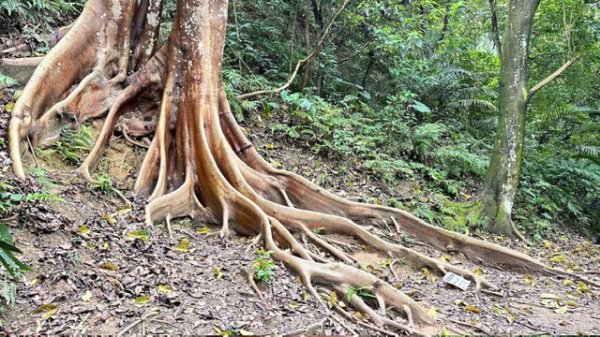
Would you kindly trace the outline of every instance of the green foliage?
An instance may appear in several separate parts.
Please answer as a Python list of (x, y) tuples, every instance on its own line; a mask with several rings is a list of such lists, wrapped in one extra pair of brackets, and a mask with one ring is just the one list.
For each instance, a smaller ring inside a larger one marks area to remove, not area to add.
[(95, 176), (95, 182), (92, 184), (92, 188), (100, 191), (104, 194), (110, 196), (111, 196), (117, 193), (113, 185), (112, 177), (110, 175), (104, 174), (100, 174)]
[(63, 11), (75, 11), (77, 8), (77, 2), (58, 0), (2, 0), (0, 3), (0, 12), (2, 12), (9, 16), (15, 15), (24, 18), (33, 18), (40, 12), (45, 12), (49, 14), (57, 16)]
[(265, 283), (269, 283), (274, 275), (274, 270), (275, 264), (271, 257), (272, 251), (268, 250), (260, 249), (256, 249), (255, 252), (256, 258), (252, 266), (255, 273), (255, 277), (256, 279)]
[(66, 163), (73, 165), (77, 165), (81, 164), (83, 155), (87, 154), (90, 151), (93, 144), (92, 131), (91, 127), (87, 126), (82, 126), (77, 130), (67, 126), (62, 129), (60, 133), (60, 139), (55, 143), (54, 148)]
[(0, 222), (0, 262), (13, 278), (19, 277), (23, 271), (31, 271), (30, 267), (18, 260), (14, 255), (14, 253), (21, 253), (21, 251), (15, 246), (14, 241), (6, 225)]
[[(499, 59), (489, 35), (489, 8), (486, 2), (448, 1), (405, 2), (384, 0), (378, 2), (360, 1), (347, 8), (335, 24), (309, 75), (302, 71), (286, 92), (247, 103), (232, 101), (232, 107), (240, 120), (249, 113), (261, 112), (270, 121), (267, 125), (273, 134), (286, 136), (295, 144), (307, 147), (328, 158), (351, 160), (382, 182), (392, 196), (400, 179), (416, 182), (420, 187), (411, 200), (401, 203), (429, 221), (465, 232), (469, 228), (447, 220), (455, 209), (444, 202), (470, 200), (479, 191), (486, 172), (496, 126)], [(515, 207), (515, 221), (537, 235), (563, 222), (594, 226), (599, 214), (590, 205), (600, 197), (594, 183), (600, 156), (600, 124), (598, 120), (597, 101), (592, 94), (600, 89), (595, 77), (600, 60), (598, 5), (584, 0), (550, 1), (541, 6), (535, 24), (531, 50), (531, 86), (553, 72), (569, 57), (583, 57), (557, 80), (536, 94), (530, 106), (521, 183)], [(305, 42), (305, 27), (313, 41), (319, 33), (319, 25), (309, 14), (313, 9), (309, 3), (260, 2), (237, 4), (237, 21), (231, 16), (227, 40), (225, 74), (230, 99), (239, 93), (279, 86), (286, 81), (296, 61), (312, 50)], [(320, 9), (324, 18), (330, 17), (337, 7), (332, 4), (323, 4)], [(467, 226), (481, 226), (485, 219), (467, 215)], [(499, 2), (500, 29), (505, 25), (506, 3)], [(259, 24), (266, 18), (261, 6), (269, 7), (269, 24)], [(326, 80), (319, 84), (317, 74)]]
[[(340, 15), (310, 66), (304, 65), (288, 89), (277, 94), (240, 101), (236, 99), (239, 94), (278, 87), (286, 83), (298, 60), (310, 54), (323, 31), (313, 14), (318, 10), (326, 23), (332, 17), (340, 3), (324, 2), (312, 9), (312, 2), (260, 1), (230, 3), (223, 71), (225, 88), (232, 110), (239, 121), (255, 115), (260, 126), (265, 118), (271, 133), (328, 158), (349, 161), (349, 167), (363, 169), (380, 182), (391, 206), (404, 207), (431, 222), (464, 232), (486, 220), (458, 208), (452, 202), (470, 200), (479, 191), (486, 172), (497, 121), (497, 98), (499, 59), (490, 36), (489, 5), (484, 1), (402, 1), (392, 0), (352, 2)], [(528, 112), (522, 177), (514, 210), (517, 223), (538, 237), (562, 222), (579, 227), (598, 227), (600, 194), (598, 180), (600, 160), (600, 115), (596, 93), (600, 91), (597, 70), (600, 66), (598, 3), (581, 0), (547, 0), (540, 7), (533, 29), (530, 57), (530, 86), (540, 81), (571, 57), (582, 57), (568, 71), (534, 96)], [(21, 18), (52, 18), (56, 11), (77, 9), (78, 5), (67, 0), (0, 0), (0, 13)], [(67, 163), (77, 166), (92, 144), (91, 129), (83, 127), (78, 131), (67, 128), (54, 148)], [(0, 184), (0, 210), (12, 207), (28, 197)], [(160, 37), (165, 42), (176, 8), (176, 0), (164, 2)], [(108, 194), (115, 192), (109, 176), (99, 176), (94, 188)], [(416, 186), (407, 200), (395, 192), (400, 181), (407, 181)], [(498, 2), (500, 29), (505, 26), (506, 2)], [(34, 174), (44, 187), (55, 188), (45, 174)], [(33, 36), (37, 29), (25, 24), (22, 32)], [(463, 218), (463, 222), (449, 221), (452, 216)], [(325, 176), (320, 182), (326, 184), (332, 180)]]
[(23, 195), (19, 193), (14, 193), (15, 187), (3, 180), (0, 180), (0, 214), (5, 214), (9, 210), (15, 206), (23, 199)]
[(348, 301), (351, 301), (354, 295), (356, 295), (360, 297), (365, 300), (374, 299), (376, 299), (376, 297), (372, 291), (372, 289), (368, 287), (358, 287), (360, 288), (349, 287), (346, 293), (346, 297)]
[(14, 79), (10, 77), (6, 76), (1, 73), (0, 74), (0, 88), (5, 87), (11, 87), (17, 84), (17, 81)]
[(46, 187), (53, 188), (57, 188), (61, 186), (55, 183), (47, 177), (47, 172), (45, 169), (38, 167), (33, 167), (35, 168), (31, 168), (30, 172), (34, 175), (39, 183)]

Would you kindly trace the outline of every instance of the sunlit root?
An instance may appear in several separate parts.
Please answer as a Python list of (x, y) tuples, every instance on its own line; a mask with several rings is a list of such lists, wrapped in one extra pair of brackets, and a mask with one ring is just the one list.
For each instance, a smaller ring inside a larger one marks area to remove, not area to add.
[(56, 137), (60, 128), (65, 124), (78, 122), (105, 114), (117, 99), (126, 83), (131, 43), (131, 33), (132, 15), (135, 4), (135, 0), (89, 0), (85, 6), (80, 16), (60, 40), (40, 62), (14, 106), (9, 127), (9, 149), (13, 164), (13, 171), (19, 177), (25, 176), (21, 155), (25, 147), (24, 141), (29, 138), (34, 145)]

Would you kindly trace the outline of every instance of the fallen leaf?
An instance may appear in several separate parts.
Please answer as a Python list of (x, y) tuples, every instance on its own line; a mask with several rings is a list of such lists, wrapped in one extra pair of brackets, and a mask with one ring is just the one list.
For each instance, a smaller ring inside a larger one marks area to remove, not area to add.
[(565, 304), (571, 307), (577, 307), (579, 306), (576, 301), (572, 300), (568, 300)]
[(135, 298), (135, 304), (139, 306), (143, 306), (149, 303), (150, 301), (150, 296), (148, 295), (144, 295)]
[(558, 295), (550, 293), (542, 293), (540, 296), (540, 298), (545, 299), (549, 299), (560, 300), (560, 297)]
[(207, 226), (203, 226), (196, 230), (196, 233), (203, 235), (209, 234), (211, 231), (209, 227)]
[(551, 241), (547, 240), (543, 240), (543, 244), (546, 249), (551, 249), (553, 247), (553, 243)]
[(116, 271), (120, 268), (119, 267), (113, 264), (109, 263), (103, 263), (98, 266), (102, 269), (112, 271)]
[(298, 303), (296, 301), (292, 301), (287, 305), (293, 310), (294, 310), (298, 308)]
[(53, 303), (47, 303), (41, 305), (32, 312), (34, 313), (38, 313), (47, 312), (47, 311), (56, 309), (58, 307)]
[(189, 246), (190, 244), (188, 239), (186, 238), (184, 238), (180, 240), (178, 244), (174, 249), (176, 251), (182, 252), (186, 252), (189, 251)]
[(568, 310), (568, 306), (564, 305), (566, 306), (562, 306), (554, 310), (555, 313), (562, 314), (566, 313)]
[(526, 275), (522, 278), (524, 278), (525, 283), (532, 285), (532, 286), (536, 284), (535, 278), (533, 276), (529, 275)]
[(132, 210), (131, 206), (128, 206), (122, 209), (118, 209), (116, 210), (116, 214), (120, 215), (124, 215), (132, 211)]
[(328, 304), (329, 308), (333, 308), (334, 307), (338, 304), (338, 300), (337, 295), (335, 291), (330, 291), (329, 295)]
[(530, 314), (528, 315), (534, 314), (534, 310), (531, 307), (527, 306), (526, 307), (522, 307), (521, 306), (520, 311), (526, 314)]
[(221, 279), (223, 275), (220, 267), (214, 267), (213, 270), (213, 275), (217, 280)]
[(91, 301), (92, 295), (91, 291), (87, 290), (81, 297), (82, 301), (87, 302)]
[(108, 222), (106, 223), (112, 224), (116, 224), (117, 222), (117, 220), (110, 214), (107, 213), (102, 216), (103, 221), (104, 220)]
[(371, 318), (365, 313), (362, 313), (358, 311), (355, 311), (352, 316), (358, 320), (360, 321), (361, 320), (367, 321)]
[(577, 291), (583, 293), (590, 293), (592, 292), (587, 285), (587, 284), (582, 281), (578, 281), (577, 284)]
[(481, 311), (478, 307), (471, 305), (467, 305), (464, 309), (473, 313), (479, 314)]
[(438, 315), (437, 309), (433, 306), (431, 306), (431, 307), (427, 312), (428, 315), (435, 320), (437, 319)]
[(463, 300), (459, 299), (458, 299), (453, 302), (453, 303), (458, 306), (466, 306), (466, 304)]
[(58, 311), (58, 309), (56, 308), (54, 309), (48, 310), (47, 312), (43, 313), (41, 317), (43, 321), (55, 315)]
[(381, 267), (383, 267), (384, 268), (389, 266), (393, 262), (391, 258), (390, 260), (389, 258), (379, 263)]
[(549, 261), (555, 263), (561, 263), (565, 261), (565, 257), (562, 255), (556, 255), (549, 259)]
[(173, 290), (167, 285), (159, 285), (157, 288), (158, 292), (161, 294), (167, 294), (171, 292)]
[(478, 267), (474, 269), (473, 272), (476, 275), (480, 276), (485, 273), (484, 272), (480, 267), (479, 267)]
[(150, 233), (149, 231), (142, 229), (141, 230), (133, 231), (128, 233), (128, 237), (135, 239), (139, 239), (146, 243), (147, 242), (149, 241)]
[(437, 281), (437, 277), (430, 272), (428, 268), (423, 268), (422, 271), (422, 273), (424, 277), (425, 278), (432, 283), (434, 283)]
[(563, 281), (563, 283), (564, 286), (570, 286), (574, 285), (574, 282), (571, 280), (567, 280), (569, 279)]
[(86, 225), (81, 225), (78, 230), (81, 234), (85, 235), (89, 235), (90, 231)]
[(451, 257), (447, 255), (443, 255), (439, 258), (444, 261), (449, 262), (451, 261)]
[(559, 301), (560, 303), (560, 297), (554, 294), (548, 293), (544, 293), (540, 295), (540, 302), (543, 306), (548, 308), (555, 309), (556, 309), (560, 307)]

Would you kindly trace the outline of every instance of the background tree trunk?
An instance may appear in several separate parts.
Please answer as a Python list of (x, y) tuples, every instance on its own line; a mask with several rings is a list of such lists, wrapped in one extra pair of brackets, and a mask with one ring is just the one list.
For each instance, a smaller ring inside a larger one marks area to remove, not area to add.
[(517, 190), (518, 182), (522, 160), (525, 119), (529, 98), (527, 87), (527, 75), (528, 67), (527, 62), (531, 28), (533, 24), (535, 13), (539, 4), (539, 0), (511, 0), (509, 4), (507, 25), (505, 29), (500, 69), (500, 83), (498, 103), (499, 114), (497, 130), (489, 168), (486, 177), (484, 189), (484, 214), (492, 219), (488, 229), (493, 232), (504, 234), (513, 234), (513, 224), (511, 218), (515, 194)]

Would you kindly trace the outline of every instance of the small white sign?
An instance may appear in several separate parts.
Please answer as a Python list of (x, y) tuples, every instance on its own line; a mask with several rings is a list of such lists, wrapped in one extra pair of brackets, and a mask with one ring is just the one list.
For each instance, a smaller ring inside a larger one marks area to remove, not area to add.
[(464, 278), (454, 273), (450, 272), (449, 272), (444, 275), (443, 280), (443, 281), (456, 287), (464, 291), (467, 289), (471, 282), (471, 281), (467, 280)]

